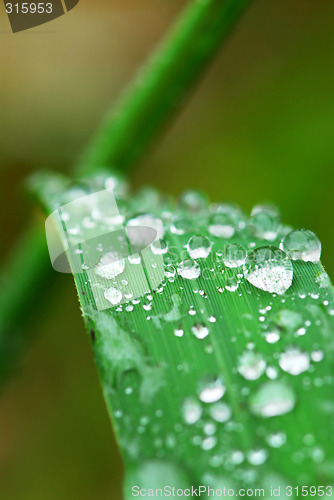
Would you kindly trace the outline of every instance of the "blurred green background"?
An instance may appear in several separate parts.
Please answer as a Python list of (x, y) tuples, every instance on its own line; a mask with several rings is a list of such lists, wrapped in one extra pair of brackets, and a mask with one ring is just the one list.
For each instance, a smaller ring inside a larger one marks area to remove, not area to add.
[[(333, 218), (334, 157), (333, 142), (334, 120), (334, 36), (334, 6), (332, 0), (256, 0), (188, 102), (185, 108), (131, 175), (135, 187), (149, 183), (176, 195), (185, 188), (194, 187), (207, 191), (211, 198), (238, 202), (248, 211), (254, 203), (269, 200), (280, 205), (285, 223), (313, 230), (323, 242), (323, 262), (330, 275), (334, 277), (334, 263), (331, 257), (334, 249)], [(1, 236), (0, 257), (5, 258), (35, 209), (25, 195), (22, 183), (29, 173), (45, 166), (67, 171), (98, 126), (102, 115), (166, 31), (185, 2), (156, 0), (81, 0), (73, 11), (47, 25), (13, 36), (2, 4), (0, 11), (0, 100)], [(122, 466), (106, 413), (89, 345), (80, 315), (73, 283), (69, 276), (60, 275), (34, 310), (33, 339), (16, 372), (2, 391), (0, 402), (0, 498), (7, 500), (121, 499)]]

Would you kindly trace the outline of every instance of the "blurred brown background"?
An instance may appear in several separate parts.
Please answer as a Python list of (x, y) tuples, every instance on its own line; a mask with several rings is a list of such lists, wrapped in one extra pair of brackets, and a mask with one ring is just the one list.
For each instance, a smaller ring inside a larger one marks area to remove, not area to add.
[[(307, 227), (317, 233), (323, 244), (323, 263), (334, 277), (333, 197), (334, 168), (333, 133), (334, 114), (333, 83), (334, 40), (333, 35), (334, 6), (332, 0), (255, 0), (254, 4), (189, 101), (186, 108), (131, 175), (135, 186), (149, 183), (175, 194), (188, 187), (205, 189), (212, 198), (238, 202), (248, 211), (254, 203), (270, 200), (280, 205), (285, 222), (298, 227)], [(103, 114), (170, 25), (185, 2), (156, 0), (81, 1), (73, 11), (44, 26), (13, 35), (2, 4), (0, 10), (0, 81), (1, 257), (7, 255), (33, 210), (21, 186), (28, 173), (43, 167), (67, 170), (94, 132)], [(34, 311), (34, 341), (25, 354), (17, 374), (6, 384), (0, 402), (0, 499), (10, 500), (120, 499), (122, 467), (109, 424), (71, 278), (62, 274)]]

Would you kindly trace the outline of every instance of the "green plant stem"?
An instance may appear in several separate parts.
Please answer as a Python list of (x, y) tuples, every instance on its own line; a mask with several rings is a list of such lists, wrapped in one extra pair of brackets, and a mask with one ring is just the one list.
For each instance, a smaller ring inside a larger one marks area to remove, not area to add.
[(21, 238), (5, 266), (6, 271), (1, 274), (0, 313), (0, 379), (14, 368), (15, 360), (27, 341), (24, 334), (28, 320), (36, 312), (41, 304), (41, 298), (55, 276), (50, 264), (44, 232), (39, 223), (31, 224)]
[(148, 147), (161, 129), (188, 95), (232, 29), (251, 0), (213, 0), (209, 1), (194, 1), (187, 7), (166, 39), (140, 71), (131, 86), (105, 119), (88, 149), (83, 155), (77, 169), (79, 173), (90, 171), (98, 166), (109, 166), (118, 168), (123, 171), (128, 169)]
[[(211, 0), (191, 2), (166, 40), (150, 61), (146, 64), (126, 94), (115, 107), (111, 115), (107, 116), (101, 128), (76, 167), (74, 172), (78, 176), (90, 173), (100, 166), (111, 166), (127, 170), (145, 149), (191, 90), (201, 74), (230, 32), (251, 0)], [(15, 251), (9, 262), (5, 264), (8, 270), (5, 274), (10, 276), (8, 286), (4, 285), (0, 293), (0, 363), (5, 359), (9, 351), (14, 358), (15, 347), (25, 335), (23, 327), (18, 324), (19, 316), (25, 317), (21, 312), (28, 303), (28, 298), (34, 296), (35, 292), (43, 288), (47, 276), (52, 279), (51, 267), (49, 263), (45, 241), (44, 228), (28, 228), (26, 235)], [(27, 315), (36, 309), (34, 300), (27, 310)]]

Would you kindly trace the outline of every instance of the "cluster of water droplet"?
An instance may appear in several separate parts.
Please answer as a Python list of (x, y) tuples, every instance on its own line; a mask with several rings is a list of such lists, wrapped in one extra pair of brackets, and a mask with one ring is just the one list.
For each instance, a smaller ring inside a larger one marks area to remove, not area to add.
[[(256, 478), (254, 470), (267, 462), (269, 456), (277, 449), (285, 448), (288, 437), (280, 427), (280, 418), (294, 411), (303, 398), (300, 387), (307, 391), (311, 383), (320, 385), (327, 383), (323, 376), (312, 382), (310, 376), (324, 358), (322, 345), (308, 339), (309, 332), (325, 322), (322, 314), (334, 315), (334, 303), (326, 294), (331, 282), (325, 272), (318, 269), (314, 279), (314, 289), (295, 293), (291, 287), (303, 262), (318, 263), (322, 247), (316, 236), (308, 230), (292, 230), (281, 223), (279, 211), (271, 205), (256, 205), (248, 217), (237, 205), (225, 203), (210, 204), (207, 198), (199, 192), (187, 191), (176, 202), (152, 189), (145, 189), (130, 197), (124, 182), (116, 178), (102, 176), (99, 182), (118, 191), (119, 217), (111, 215), (106, 226), (110, 232), (122, 226), (130, 232), (139, 227), (152, 227), (156, 235), (153, 241), (140, 231), (131, 233), (131, 244), (139, 251), (120, 258), (116, 250), (101, 242), (95, 249), (95, 261), (88, 264), (81, 255), (94, 296), (119, 315), (119, 321), (142, 340), (155, 342), (155, 348), (141, 358), (145, 368), (137, 388), (132, 381), (121, 387), (125, 398), (136, 398), (142, 405), (154, 399), (161, 389), (161, 406), (170, 394), (167, 389), (172, 352), (177, 359), (177, 375), (173, 379), (176, 403), (182, 402), (180, 409), (167, 417), (158, 406), (150, 420), (141, 418), (137, 424), (133, 447), (135, 457), (138, 437), (152, 431), (154, 452), (159, 457), (165, 457), (178, 448), (178, 440), (189, 441), (193, 446), (203, 466), (216, 470), (220, 467)], [(84, 222), (65, 220), (70, 229), (78, 234), (88, 232), (101, 223), (102, 206), (88, 209)], [(240, 415), (244, 412), (258, 424), (259, 434), (251, 445), (241, 449), (239, 436), (244, 430)], [(136, 288), (143, 276), (149, 281), (145, 292), (136, 296)], [(131, 346), (123, 356), (128, 364), (135, 363), (137, 353), (132, 353)], [(151, 287), (150, 274), (162, 270), (160, 282)], [(164, 354), (163, 359), (155, 360), (164, 376), (149, 362), (161, 350)], [(306, 317), (297, 308), (304, 301), (309, 307)], [(258, 342), (250, 343), (246, 340), (254, 331), (258, 332)], [(167, 436), (162, 440), (164, 426), (168, 427), (168, 417), (173, 423)], [(266, 422), (277, 422), (274, 430), (264, 432)], [(129, 423), (120, 411), (118, 421), (124, 421), (124, 430)], [(258, 316), (254, 318), (254, 303), (260, 304)], [(230, 316), (236, 319), (236, 330), (232, 331)], [(244, 473), (239, 467), (245, 465)]]

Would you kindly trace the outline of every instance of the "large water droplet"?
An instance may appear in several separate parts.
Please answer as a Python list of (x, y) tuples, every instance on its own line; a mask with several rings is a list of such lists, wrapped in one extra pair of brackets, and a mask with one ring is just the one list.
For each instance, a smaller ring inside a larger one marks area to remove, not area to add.
[(104, 291), (104, 296), (112, 305), (116, 305), (119, 304), (122, 299), (122, 295), (121, 291), (114, 287), (110, 287)]
[(168, 249), (168, 242), (162, 239), (156, 239), (151, 245), (152, 254), (153, 252), (155, 255), (159, 255), (167, 253)]
[(222, 398), (226, 391), (226, 388), (223, 381), (221, 377), (211, 377), (207, 376), (200, 381), (199, 388), (199, 398), (202, 402), (207, 403), (213, 403), (218, 401)]
[(192, 190), (188, 190), (180, 195), (179, 203), (180, 207), (193, 213), (203, 212), (208, 206), (208, 199), (204, 194), (199, 191)]
[(250, 231), (256, 238), (263, 239), (270, 241), (273, 241), (277, 236), (280, 224), (279, 220), (276, 215), (274, 215), (269, 212), (262, 211), (257, 213), (250, 219), (249, 226)]
[(170, 280), (175, 278), (176, 274), (176, 270), (175, 267), (170, 264), (167, 264), (165, 267), (164, 273), (166, 277), (166, 278)]
[(281, 250), (276, 247), (270, 246), (258, 248), (249, 254), (244, 265), (244, 274), (246, 279), (254, 286), (262, 290), (272, 293), (282, 294), (291, 286), (293, 277), (293, 269), (292, 264), (288, 256)]
[(235, 228), (234, 223), (231, 217), (228, 213), (216, 213), (210, 217), (209, 224), (209, 233), (216, 237), (230, 238), (235, 234)]
[(295, 394), (290, 386), (280, 381), (268, 381), (261, 386), (250, 398), (250, 409), (253, 414), (260, 417), (268, 418), (288, 413), (294, 409), (296, 402)]
[(280, 219), (280, 212), (279, 208), (275, 205), (270, 203), (261, 203), (263, 204), (258, 204), (253, 207), (251, 212), (251, 216), (258, 215), (256, 214), (263, 213), (268, 213), (277, 218)]
[(193, 223), (191, 219), (192, 218), (184, 217), (178, 217), (180, 218), (175, 218), (172, 222), (170, 226), (170, 230), (173, 234), (180, 235), (186, 234), (191, 232), (192, 231)]
[(95, 272), (100, 276), (107, 279), (113, 279), (124, 271), (125, 265), (125, 260), (120, 258), (117, 252), (108, 252), (102, 256), (99, 262), (95, 268)]
[(189, 239), (187, 244), (187, 248), (189, 255), (192, 259), (205, 258), (211, 253), (212, 243), (208, 237), (203, 236), (199, 235), (195, 235)]
[(224, 275), (225, 281), (225, 289), (231, 292), (235, 292), (238, 289), (239, 285), (239, 281), (237, 273), (238, 272), (234, 270), (236, 269), (228, 268), (227, 268)]
[(227, 267), (231, 268), (235, 268), (239, 267), (243, 265), (246, 259), (247, 255), (247, 251), (242, 245), (236, 244), (232, 244), (225, 247), (224, 252), (224, 263)]
[(178, 274), (185, 279), (191, 280), (199, 277), (201, 273), (200, 267), (196, 261), (189, 259), (182, 261), (178, 264), (177, 269)]
[(263, 358), (261, 354), (250, 351), (246, 351), (239, 357), (238, 364), (238, 368), (237, 366), (238, 371), (245, 379), (250, 380), (255, 380), (259, 378), (265, 371), (266, 367), (266, 362)]
[(196, 338), (201, 340), (205, 338), (209, 335), (209, 331), (208, 327), (201, 323), (197, 323), (191, 329), (193, 334)]
[(285, 444), (287, 437), (286, 439), (286, 434), (282, 432), (276, 432), (278, 433), (274, 433), (267, 436), (267, 443), (273, 448), (279, 448), (284, 444)]
[(148, 246), (151, 242), (151, 233), (147, 233), (144, 228), (146, 227), (153, 228), (156, 232), (156, 236), (158, 239), (162, 239), (164, 235), (164, 228), (162, 220), (158, 218), (151, 214), (141, 214), (127, 221), (127, 227), (139, 227), (144, 229), (135, 232), (131, 230), (131, 243), (137, 245), (147, 244)]
[(295, 260), (299, 259), (305, 261), (317, 262), (320, 260), (321, 252), (321, 242), (314, 233), (308, 230), (301, 229), (292, 231), (285, 236), (280, 245), (280, 249), (281, 248), (289, 255), (291, 259)]
[(224, 423), (222, 422), (226, 422), (231, 418), (232, 412), (230, 406), (223, 402), (219, 402), (214, 404), (210, 407), (210, 414), (213, 419), (217, 422)]
[(264, 449), (258, 449), (256, 450), (250, 450), (247, 454), (247, 459), (250, 464), (255, 466), (262, 465), (266, 461), (268, 454), (266, 450)]
[(202, 409), (199, 403), (195, 398), (189, 397), (184, 402), (182, 408), (184, 421), (188, 424), (192, 425), (193, 424), (194, 424), (201, 418), (202, 414)]
[(290, 347), (285, 350), (285, 352), (281, 353), (279, 360), (279, 364), (282, 370), (293, 375), (297, 375), (308, 370), (310, 366), (310, 360), (308, 354), (295, 347)]

